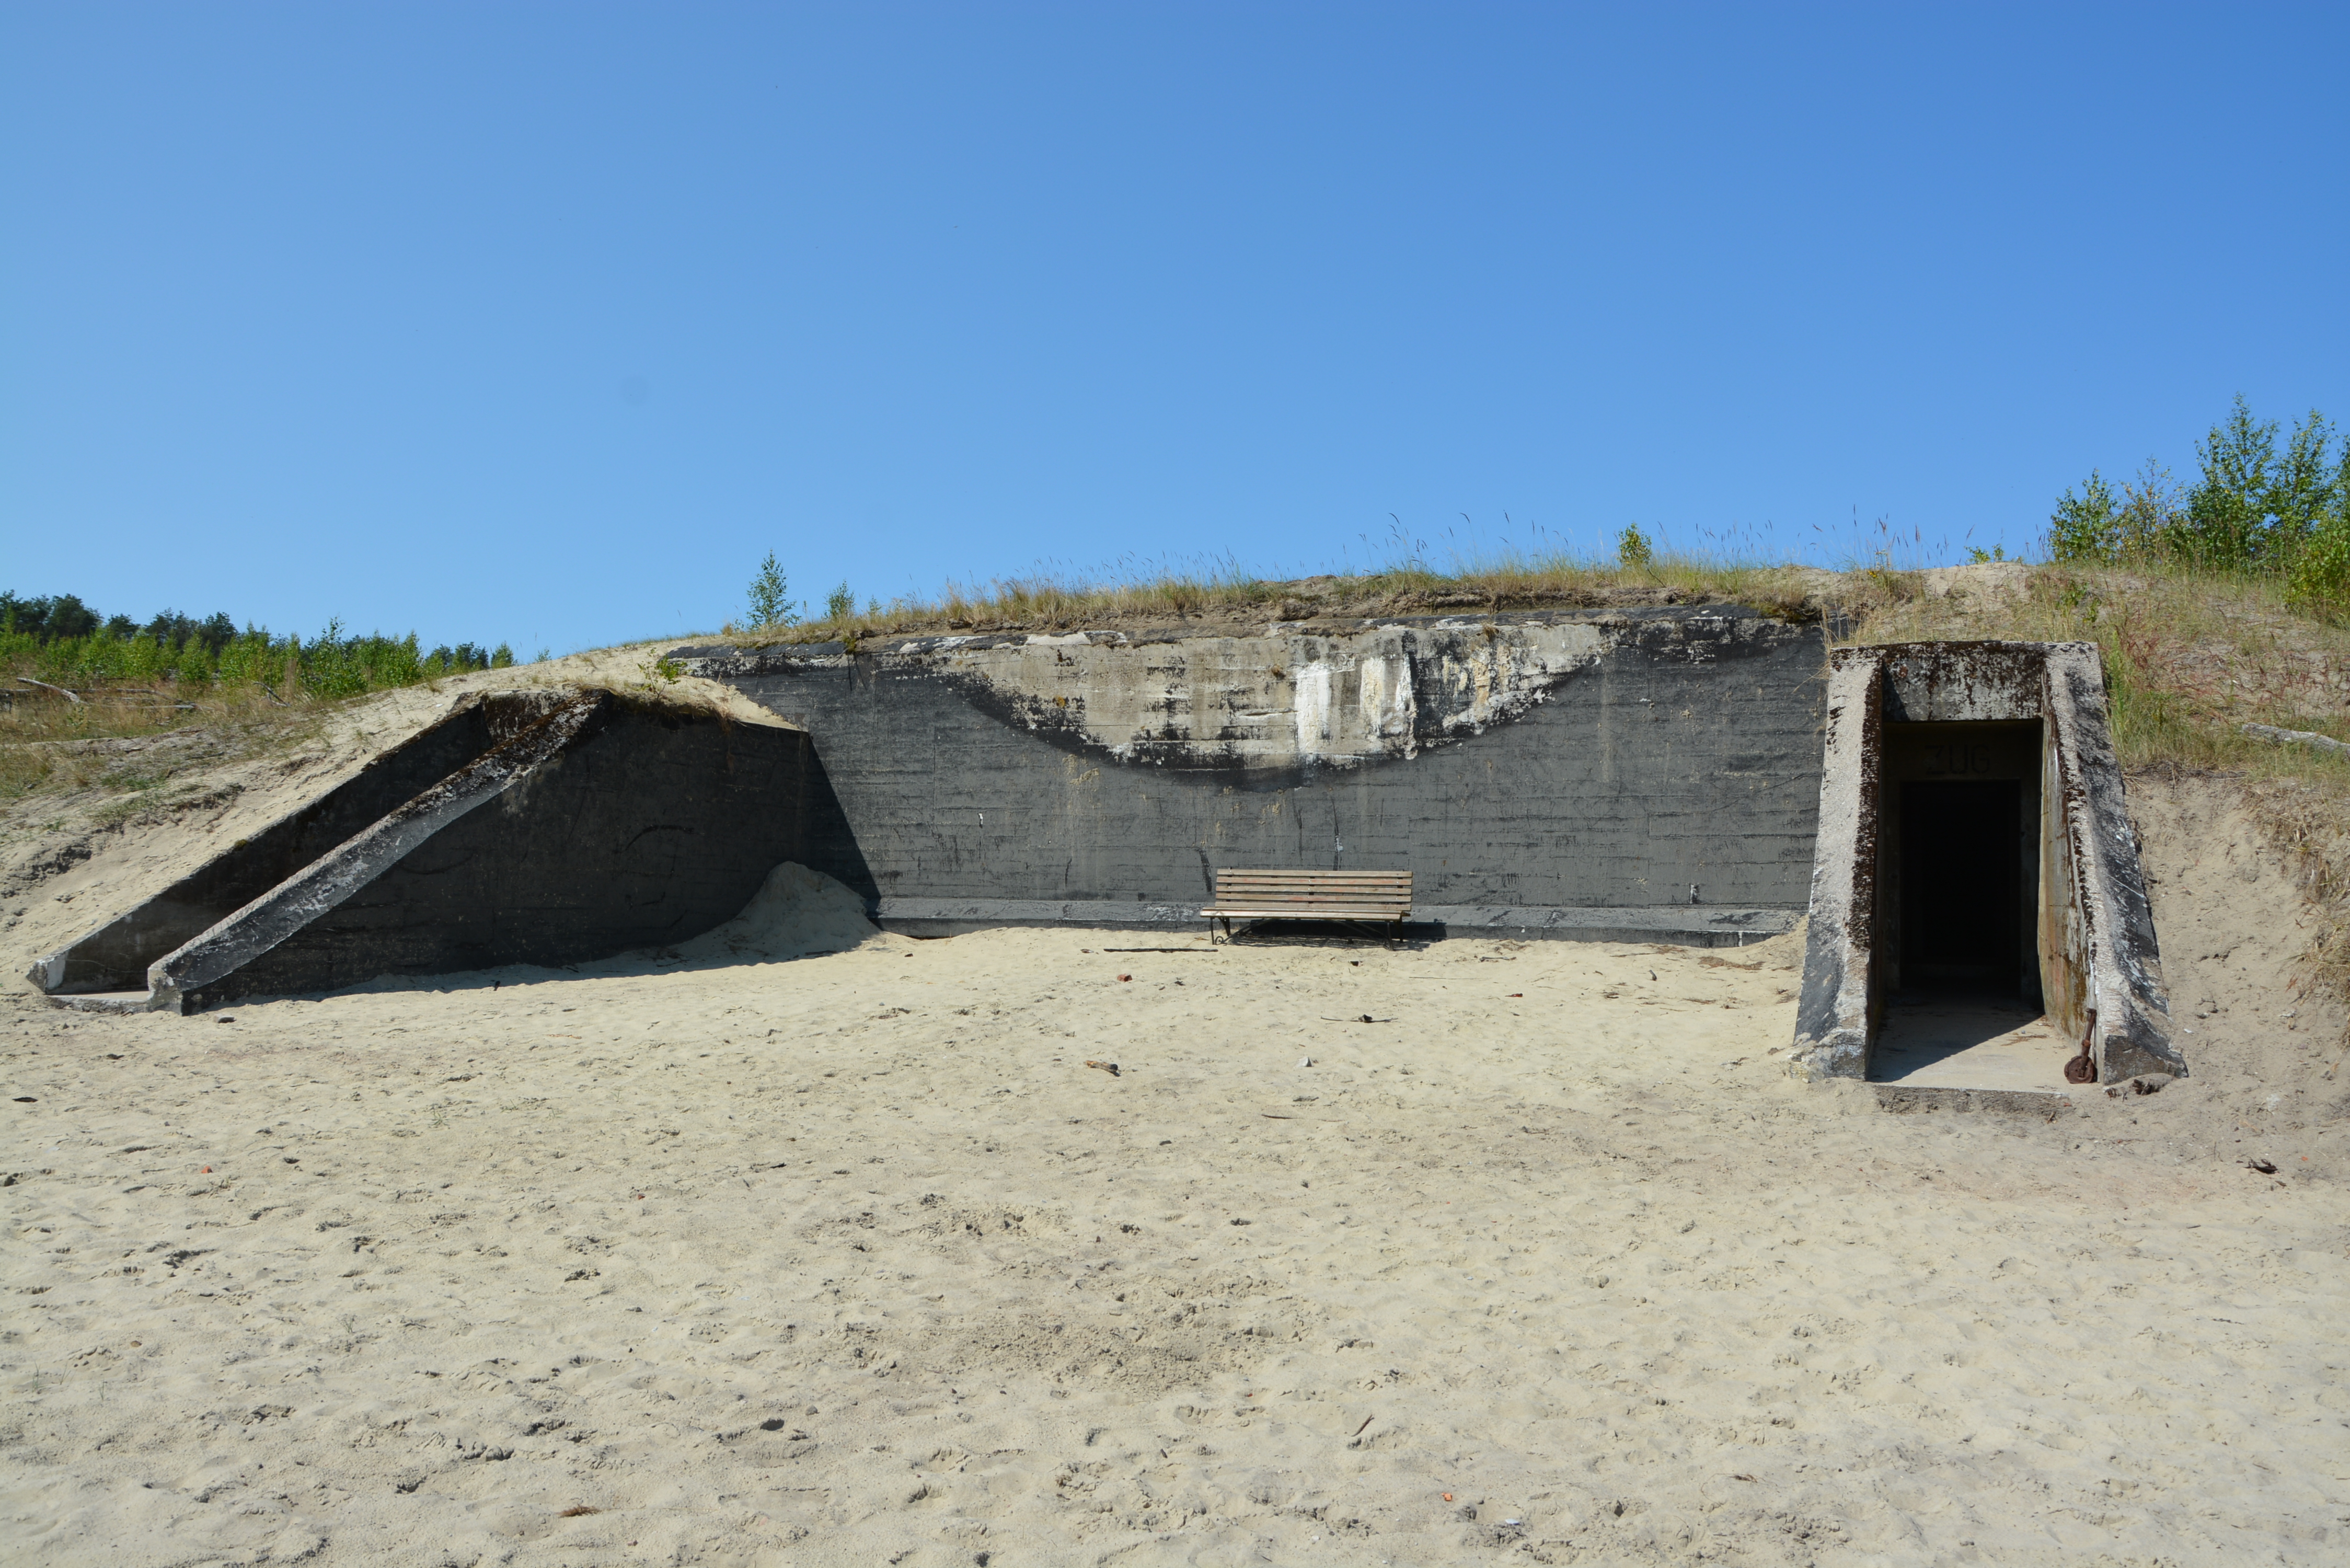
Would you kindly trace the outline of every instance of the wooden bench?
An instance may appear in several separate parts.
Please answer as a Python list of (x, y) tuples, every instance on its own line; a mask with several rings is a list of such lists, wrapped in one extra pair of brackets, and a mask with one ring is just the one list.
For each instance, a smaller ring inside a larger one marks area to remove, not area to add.
[(1412, 872), (1406, 871), (1219, 870), (1214, 873), (1214, 906), (1201, 910), (1202, 918), (1222, 921), (1229, 938), (1233, 919), (1281, 919), (1378, 922), (1398, 928), (1409, 917), (1412, 902)]

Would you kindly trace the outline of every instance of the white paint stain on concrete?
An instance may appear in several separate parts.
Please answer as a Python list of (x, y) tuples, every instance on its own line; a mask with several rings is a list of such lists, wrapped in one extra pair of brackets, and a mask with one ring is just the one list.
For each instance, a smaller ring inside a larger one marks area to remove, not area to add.
[(1398, 654), (1364, 658), (1358, 661), (1358, 701), (1361, 733), (1389, 749), (1399, 745), (1404, 756), (1415, 755), (1418, 748), (1414, 722), (1413, 661), (1408, 656)]
[(1331, 713), (1332, 670), (1327, 662), (1313, 661), (1297, 670), (1293, 683), (1294, 713), (1298, 756), (1319, 756), (1326, 753), (1334, 736)]

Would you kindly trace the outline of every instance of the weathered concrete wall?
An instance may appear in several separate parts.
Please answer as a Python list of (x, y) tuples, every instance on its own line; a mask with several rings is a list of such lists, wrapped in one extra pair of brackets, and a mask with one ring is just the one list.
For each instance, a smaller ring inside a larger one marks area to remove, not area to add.
[(2064, 893), (2081, 929), (2082, 950), (2073, 962), (2087, 976), (2083, 990), (2091, 1010), (2082, 1023), (2100, 1081), (2109, 1083), (2152, 1071), (2187, 1075), (2187, 1062), (2172, 1042), (2168, 997), (2141, 857), (2109, 731), (2099, 659), (2094, 644), (2057, 644), (2047, 661), (2043, 698), (2056, 754), (2055, 783), (2063, 799), (2066, 853), (2074, 880)]
[[(764, 649), (682, 649), (672, 654), (695, 673), (729, 681), (812, 737), (870, 876), (859, 888), (883, 914), (1068, 905), (1197, 910), (1215, 867), (1412, 869), (1420, 918), (1481, 910), (1496, 929), (1576, 909), (1799, 910), (1805, 903), (1818, 791), (1823, 634), (1744, 612), (1663, 610), (1269, 628), (1258, 637), (967, 637)], [(1611, 934), (1626, 924), (1553, 919), (1555, 929)], [(1678, 917), (1647, 928), (1661, 936), (1704, 922)]]
[(604, 697), (582, 692), (556, 701), (535, 722), (396, 808), (150, 967), (148, 1004), (159, 1010), (180, 1011), (201, 1004), (205, 994), (242, 994), (257, 988), (234, 981), (301, 930), (324, 917), (451, 824), (529, 776), (603, 716)]

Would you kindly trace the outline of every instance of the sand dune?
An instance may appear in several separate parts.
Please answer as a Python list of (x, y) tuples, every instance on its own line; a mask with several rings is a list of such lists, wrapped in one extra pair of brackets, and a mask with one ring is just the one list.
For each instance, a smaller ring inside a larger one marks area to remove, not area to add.
[(806, 874), (780, 877), (742, 922), (677, 954), (271, 1002), (196, 1018), (75, 1016), (15, 992), (6, 1005), (5, 1516), (16, 1562), (622, 1563), (2318, 1562), (2341, 1552), (2350, 1496), (2341, 1080), (2322, 1077), (2342, 1021), (2282, 1006), (2290, 895), (2220, 801), (2137, 785), (2172, 971), (2195, 1079), (2055, 1119), (1881, 1114), (1866, 1091), (1805, 1088), (1781, 1075), (1799, 938), (1740, 951), (1457, 941), (1409, 950), (1014, 929), (925, 943), (874, 934)]

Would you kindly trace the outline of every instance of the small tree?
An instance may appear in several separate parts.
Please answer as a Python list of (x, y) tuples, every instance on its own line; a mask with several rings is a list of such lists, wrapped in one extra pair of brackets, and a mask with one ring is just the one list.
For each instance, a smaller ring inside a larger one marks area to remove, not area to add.
[(2213, 427), (2197, 447), (2202, 475), (2189, 495), (2185, 515), (2168, 541), (2174, 549), (2202, 566), (2238, 570), (2255, 564), (2265, 554), (2271, 470), (2275, 462), (2276, 422), (2256, 421), (2240, 392), (2227, 419)]
[(2332, 475), (2327, 506), (2296, 552), (2287, 580), (2288, 597), (2305, 607), (2334, 618), (2350, 619), (2350, 444), (2345, 444)]
[(2183, 514), (2183, 503), (2175, 478), (2156, 459), (2149, 457), (2135, 478), (2123, 482), (2121, 504), (2116, 519), (2117, 554), (2126, 556), (2150, 557), (2178, 525)]
[(1654, 547), (1636, 524), (1628, 524), (1618, 536), (1618, 564), (1626, 570), (1645, 570), (1652, 566)]
[(855, 596), (845, 580), (827, 596), (827, 615), (829, 621), (837, 622), (847, 619), (855, 614)]
[(78, 596), (68, 594), (57, 596), (47, 602), (46, 640), (78, 639), (88, 637), (99, 629), (100, 618), (97, 611), (84, 605)]
[(2318, 530), (2336, 504), (2338, 482), (2328, 462), (2334, 427), (2314, 409), (2291, 433), (2285, 452), (2271, 478), (2265, 498), (2266, 510), (2272, 517), (2276, 545), (2288, 554)]
[(769, 551), (748, 588), (749, 622), (753, 628), (790, 625), (795, 618), (788, 595), (788, 581), (773, 551)]

